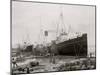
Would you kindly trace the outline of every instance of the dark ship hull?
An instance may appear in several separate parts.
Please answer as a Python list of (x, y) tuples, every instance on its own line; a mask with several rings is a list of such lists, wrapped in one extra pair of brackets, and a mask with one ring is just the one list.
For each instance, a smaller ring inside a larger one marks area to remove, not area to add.
[(30, 45), (26, 47), (25, 51), (28, 52), (32, 52), (33, 46), (34, 45)]
[(87, 34), (84, 34), (80, 37), (79, 37), (65, 41), (57, 44), (57, 49), (59, 54), (62, 55), (75, 56), (87, 56)]

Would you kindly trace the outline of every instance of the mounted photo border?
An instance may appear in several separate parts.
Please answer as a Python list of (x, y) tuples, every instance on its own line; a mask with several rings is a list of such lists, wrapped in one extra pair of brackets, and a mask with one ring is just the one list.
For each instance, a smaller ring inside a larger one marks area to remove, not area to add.
[[(16, 0), (10, 0), (10, 73), (13, 75), (12, 72), (12, 1), (23, 2), (28, 2), (39, 3), (52, 4), (57, 4), (68, 5), (81, 6), (86, 6), (95, 7), (95, 56), (97, 59), (96, 55), (97, 57), (96, 52), (97, 52), (96, 47), (96, 5), (88, 5), (82, 4), (78, 4), (64, 3), (60, 3), (48, 2), (34, 1), (30, 1)], [(66, 71), (53, 71), (54, 72), (68, 72)], [(37, 72), (40, 73), (51, 73), (49, 72)], [(78, 71), (82, 71), (80, 70), (75, 70)], [(96, 69), (91, 69), (94, 70)], [(36, 73), (31, 73), (34, 74)], [(96, 61), (97, 61), (97, 60), (96, 59)], [(51, 71), (51, 72), (52, 72), (52, 71)]]

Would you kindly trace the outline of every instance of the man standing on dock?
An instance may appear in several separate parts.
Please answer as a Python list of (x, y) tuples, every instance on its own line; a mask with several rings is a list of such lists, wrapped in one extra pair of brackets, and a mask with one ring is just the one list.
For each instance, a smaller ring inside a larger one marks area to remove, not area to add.
[(55, 55), (58, 53), (57, 50), (56, 42), (54, 41), (53, 40), (51, 46), (51, 50), (50, 57), (51, 55), (50, 61), (55, 64)]
[(14, 68), (18, 67), (17, 62), (16, 64), (16, 59), (14, 57), (12, 60), (13, 69)]

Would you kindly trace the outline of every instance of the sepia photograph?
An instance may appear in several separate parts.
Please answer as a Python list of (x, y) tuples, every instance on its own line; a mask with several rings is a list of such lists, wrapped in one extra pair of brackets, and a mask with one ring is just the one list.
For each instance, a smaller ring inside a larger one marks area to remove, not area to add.
[(11, 3), (11, 71), (12, 75), (21, 74), (29, 74), (40, 73), (59, 72), (75, 71), (88, 70), (92, 70), (96, 69), (96, 14), (96, 6), (94, 5), (88, 5), (74, 4), (60, 3), (44, 2), (30, 1), (16, 0), (12, 0)]

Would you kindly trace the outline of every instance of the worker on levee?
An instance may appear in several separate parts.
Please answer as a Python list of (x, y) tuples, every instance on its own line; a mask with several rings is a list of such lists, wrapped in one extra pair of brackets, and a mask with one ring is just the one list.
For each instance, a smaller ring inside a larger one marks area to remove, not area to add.
[(29, 75), (30, 71), (29, 67), (26, 67), (27, 70), (26, 71), (27, 75), (28, 73)]
[(16, 62), (16, 59), (13, 58), (12, 61), (13, 68), (19, 67), (18, 66)]
[(55, 64), (55, 54), (59, 53), (57, 51), (57, 49), (56, 42), (54, 41), (52, 41), (51, 50), (51, 55), (50, 53), (51, 57), (51, 62)]

